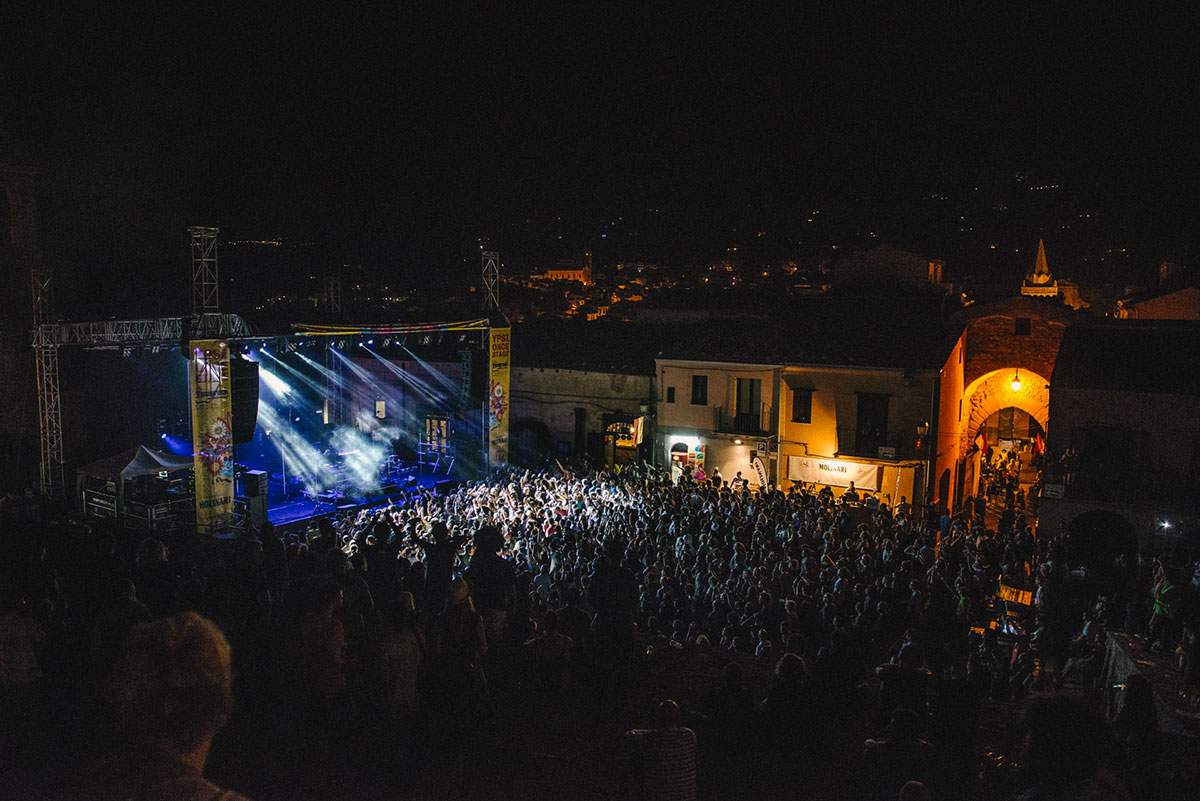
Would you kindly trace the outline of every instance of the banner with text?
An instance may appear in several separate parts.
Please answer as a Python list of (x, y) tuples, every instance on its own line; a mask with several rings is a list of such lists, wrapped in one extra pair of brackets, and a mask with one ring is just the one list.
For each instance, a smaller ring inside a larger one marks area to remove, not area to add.
[(751, 462), (759, 487), (766, 490), (770, 485), (767, 467), (762, 458), (757, 453), (751, 454)]
[(229, 351), (226, 343), (219, 340), (198, 340), (192, 342), (189, 389), (191, 397), (195, 484), (196, 522), (198, 531), (209, 532), (226, 524), (232, 516), (234, 493), (234, 465), (232, 436)]
[(835, 459), (823, 459), (803, 456), (791, 455), (788, 458), (788, 476), (789, 480), (843, 487), (848, 487), (852, 481), (858, 489), (877, 491), (880, 485), (880, 469), (878, 465), (861, 463)]
[(487, 395), (488, 441), (489, 465), (495, 466), (507, 463), (509, 450), (509, 434), (511, 329), (507, 327), (490, 329), (489, 366), (489, 377)]

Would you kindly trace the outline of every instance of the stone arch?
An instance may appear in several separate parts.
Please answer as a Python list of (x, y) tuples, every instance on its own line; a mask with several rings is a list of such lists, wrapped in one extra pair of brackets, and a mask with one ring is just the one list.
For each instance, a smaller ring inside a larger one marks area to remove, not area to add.
[[(989, 371), (971, 382), (963, 394), (969, 411), (968, 420), (964, 430), (967, 444), (973, 441), (983, 423), (992, 414), (1008, 407), (1014, 407), (1026, 412), (1041, 425), (1043, 430), (1048, 430), (1049, 410), (1049, 381), (1036, 372), (1015, 366)], [(1021, 385), (1019, 390), (1014, 391), (1010, 385), (1015, 372), (1019, 374)]]

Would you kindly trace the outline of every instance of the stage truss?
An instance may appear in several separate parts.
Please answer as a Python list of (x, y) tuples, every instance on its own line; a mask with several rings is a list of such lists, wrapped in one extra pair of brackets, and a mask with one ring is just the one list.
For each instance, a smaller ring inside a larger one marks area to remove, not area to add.
[(64, 486), (64, 461), (58, 350), (65, 346), (114, 349), (140, 347), (180, 347), (186, 333), (203, 332), (216, 338), (248, 337), (251, 333), (248, 326), (237, 314), (204, 314), (197, 317), (179, 317), (105, 321), (40, 323), (34, 330), (33, 346), (36, 360), (41, 453), (40, 470), (40, 490), (45, 497), (58, 497)]
[[(39, 419), (40, 451), (39, 482), (42, 495), (51, 498), (60, 496), (64, 487), (64, 456), (59, 363), (59, 348), (71, 346), (109, 349), (178, 347), (188, 338), (247, 339), (253, 336), (247, 325), (237, 314), (220, 314), (217, 251), (218, 228), (192, 225), (188, 230), (191, 237), (193, 314), (189, 317), (173, 317), (74, 322), (51, 322), (52, 272), (38, 269), (33, 276), (34, 325), (32, 342), (35, 358)], [(292, 325), (295, 336), (340, 337), (431, 335), (446, 332), (477, 332), (481, 337), (481, 353), (487, 354), (492, 323), (488, 317), (460, 321), (385, 325)], [(489, 251), (481, 254), (484, 312), (503, 320), (499, 305), (499, 254)], [(340, 390), (330, 391), (330, 422), (340, 422), (344, 413)], [(327, 355), (331, 375), (341, 376), (341, 361)], [(482, 410), (485, 424), (482, 448), (486, 465), (488, 452), (485, 399)], [(340, 307), (340, 290), (336, 305), (332, 308)]]

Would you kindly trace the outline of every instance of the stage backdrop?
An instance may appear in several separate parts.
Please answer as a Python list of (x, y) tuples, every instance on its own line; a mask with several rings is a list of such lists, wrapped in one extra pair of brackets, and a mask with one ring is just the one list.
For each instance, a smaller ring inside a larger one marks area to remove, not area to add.
[(198, 340), (191, 343), (190, 386), (194, 455), (196, 517), (197, 531), (210, 532), (225, 525), (233, 514), (234, 474), (232, 412), (230, 385), (230, 355), (226, 343), (219, 340)]
[(509, 399), (511, 336), (511, 329), (507, 327), (490, 329), (489, 372), (487, 403), (488, 427), (488, 447), (489, 465), (494, 467), (508, 462), (509, 452)]
[(788, 476), (790, 480), (844, 487), (848, 487), (851, 481), (855, 483), (856, 488), (874, 491), (880, 490), (879, 466), (836, 459), (824, 459), (790, 455), (788, 459)]

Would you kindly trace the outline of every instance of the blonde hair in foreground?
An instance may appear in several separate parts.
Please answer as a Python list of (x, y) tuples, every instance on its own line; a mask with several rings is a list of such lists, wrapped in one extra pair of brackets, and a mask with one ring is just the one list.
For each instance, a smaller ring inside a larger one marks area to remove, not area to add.
[(110, 696), (119, 725), (129, 744), (152, 741), (179, 752), (190, 751), (212, 736), (224, 726), (231, 708), (231, 648), (220, 627), (192, 611), (137, 626), (131, 631), (111, 679)]

